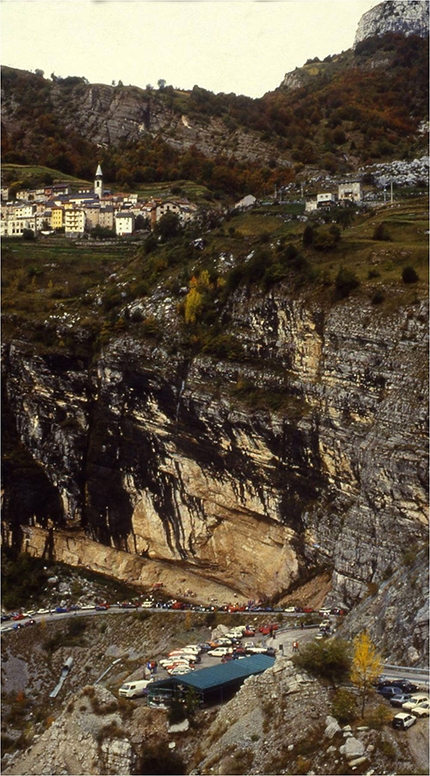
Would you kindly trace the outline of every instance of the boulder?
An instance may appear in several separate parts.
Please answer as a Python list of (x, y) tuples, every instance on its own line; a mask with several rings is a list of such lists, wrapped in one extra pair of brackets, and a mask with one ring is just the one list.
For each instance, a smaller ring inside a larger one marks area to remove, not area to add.
[(364, 755), (365, 749), (364, 744), (360, 741), (354, 737), (346, 738), (345, 744), (340, 747), (340, 751), (344, 756), (347, 760), (355, 759)]
[(325, 737), (330, 739), (333, 738), (336, 733), (340, 731), (340, 726), (335, 718), (331, 716), (326, 716), (326, 727), (324, 733)]

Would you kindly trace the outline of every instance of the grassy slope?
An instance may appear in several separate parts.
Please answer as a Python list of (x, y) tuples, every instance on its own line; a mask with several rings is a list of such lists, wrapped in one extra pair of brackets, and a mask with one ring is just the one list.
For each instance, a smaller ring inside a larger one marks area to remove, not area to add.
[[(307, 258), (313, 276), (298, 280), (294, 274), (285, 281), (291, 292), (328, 304), (334, 302), (334, 281), (341, 266), (352, 269), (362, 284), (352, 294), (371, 299), (376, 290), (384, 292), (385, 300), (376, 307), (380, 311), (407, 303), (427, 295), (428, 283), (427, 243), (428, 215), (426, 198), (422, 198), (379, 207), (369, 213), (358, 216), (352, 226), (342, 231), (341, 240), (336, 249), (325, 252), (302, 248), (302, 236), (305, 225), (297, 220), (285, 220), (280, 212), (272, 214), (269, 208), (240, 215), (232, 219), (221, 228), (205, 234), (206, 250), (197, 253), (190, 248), (190, 238), (160, 246), (147, 257), (138, 246), (123, 244), (78, 248), (75, 243), (63, 239), (53, 243), (42, 241), (31, 243), (15, 240), (5, 241), (3, 252), (3, 334), (6, 339), (18, 335), (21, 324), (25, 323), (25, 336), (54, 348), (59, 346), (58, 337), (48, 341), (43, 331), (46, 320), (67, 314), (73, 315), (73, 323), (83, 322), (96, 337), (104, 327), (106, 334), (115, 332), (121, 309), (125, 303), (149, 294), (156, 284), (166, 284), (172, 293), (190, 277), (205, 268), (213, 271), (220, 253), (232, 253), (239, 264), (266, 233), (267, 248), (281, 238), (292, 243)], [(419, 282), (409, 285), (402, 283), (402, 269), (410, 264), (419, 274)], [(376, 224), (385, 223), (391, 239), (383, 242), (372, 239)], [(143, 334), (141, 324), (130, 324), (138, 337)], [(73, 325), (67, 338), (73, 337)], [(31, 321), (34, 325), (32, 329), (27, 325)]]

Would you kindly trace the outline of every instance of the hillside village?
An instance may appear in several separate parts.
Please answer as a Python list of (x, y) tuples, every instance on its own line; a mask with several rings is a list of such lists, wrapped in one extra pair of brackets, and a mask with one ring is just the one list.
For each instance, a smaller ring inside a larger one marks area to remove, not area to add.
[(100, 165), (97, 166), (93, 189), (87, 189), (72, 193), (71, 183), (60, 182), (32, 190), (23, 189), (16, 193), (16, 200), (8, 201), (9, 192), (7, 188), (2, 188), (1, 193), (2, 201), (0, 235), (4, 237), (21, 237), (27, 229), (36, 234), (45, 235), (60, 231), (70, 238), (80, 238), (98, 227), (114, 232), (117, 237), (131, 236), (137, 229), (152, 228), (167, 212), (177, 214), (181, 223), (184, 224), (194, 219), (198, 210), (197, 206), (186, 199), (155, 199), (148, 201), (139, 201), (137, 194), (114, 194), (103, 187), (103, 173)]
[[(106, 229), (104, 236), (129, 237), (142, 230), (147, 231), (155, 226), (166, 213), (172, 213), (178, 216), (180, 224), (184, 225), (196, 219), (200, 213), (198, 205), (185, 198), (153, 198), (149, 200), (140, 200), (137, 193), (115, 193), (103, 186), (103, 172), (98, 164), (92, 189), (86, 188), (74, 193), (70, 182), (57, 181), (39, 188), (18, 190), (12, 200), (10, 189), (6, 186), (1, 186), (1, 210), (0, 237), (22, 237), (26, 231), (43, 236), (59, 233), (69, 238), (82, 238)], [(299, 201), (304, 204), (304, 215), (299, 218), (304, 220), (321, 211), (340, 206), (374, 206), (393, 199), (393, 187), (411, 190), (427, 183), (430, 157), (424, 156), (419, 159), (388, 162), (375, 165), (370, 168), (361, 168), (356, 175), (338, 179), (329, 175), (318, 175), (307, 179), (306, 186), (300, 183), (301, 193)], [(275, 191), (275, 196), (263, 203), (250, 193), (232, 205), (236, 211), (244, 211), (260, 204), (281, 204), (290, 201), (296, 202), (298, 184), (294, 183)], [(370, 177), (373, 183), (364, 186), (364, 180)]]

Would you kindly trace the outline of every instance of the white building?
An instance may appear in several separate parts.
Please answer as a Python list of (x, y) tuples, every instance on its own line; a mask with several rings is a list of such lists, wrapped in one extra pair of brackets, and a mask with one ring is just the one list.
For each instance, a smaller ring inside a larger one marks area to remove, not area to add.
[(363, 198), (363, 194), (362, 183), (359, 181), (353, 181), (344, 183), (338, 185), (338, 197), (339, 201), (361, 202)]
[(133, 211), (121, 211), (115, 214), (115, 231), (117, 236), (122, 236), (129, 235), (133, 234), (135, 221), (135, 217)]
[(14, 237), (21, 237), (25, 229), (32, 230), (36, 235), (37, 229), (36, 216), (28, 217), (18, 217), (12, 214), (6, 218), (2, 218), (0, 224), (0, 232), (1, 236)]
[(333, 205), (336, 203), (336, 195), (331, 192), (325, 192), (317, 194), (317, 207), (321, 207)]
[(64, 219), (65, 233), (67, 237), (79, 237), (83, 235), (85, 230), (86, 216), (84, 209), (76, 208), (69, 208), (64, 210)]
[(305, 203), (305, 212), (313, 212), (317, 210), (317, 200), (315, 199), (307, 199)]

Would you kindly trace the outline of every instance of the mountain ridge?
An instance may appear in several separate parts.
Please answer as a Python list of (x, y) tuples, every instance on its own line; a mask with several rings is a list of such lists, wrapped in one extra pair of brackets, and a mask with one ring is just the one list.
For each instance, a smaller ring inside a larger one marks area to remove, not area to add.
[(169, 85), (157, 91), (147, 91), (134, 87), (94, 85), (77, 76), (50, 81), (38, 75), (3, 67), (2, 90), (2, 139), (3, 161), (26, 164), (36, 162), (88, 179), (93, 175), (94, 158), (100, 158), (107, 181), (132, 187), (143, 181), (192, 179), (212, 189), (236, 196), (242, 193), (264, 194), (295, 179), (306, 177), (308, 167), (346, 174), (369, 162), (419, 155), (426, 151), (425, 139), (418, 129), (428, 115), (428, 42), (419, 37), (390, 33), (381, 38), (372, 37), (363, 41), (354, 49), (321, 62), (313, 60), (285, 77), (280, 87), (257, 100), (233, 95), (216, 95), (196, 86), (191, 92), (176, 91)]

